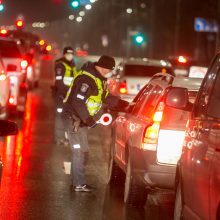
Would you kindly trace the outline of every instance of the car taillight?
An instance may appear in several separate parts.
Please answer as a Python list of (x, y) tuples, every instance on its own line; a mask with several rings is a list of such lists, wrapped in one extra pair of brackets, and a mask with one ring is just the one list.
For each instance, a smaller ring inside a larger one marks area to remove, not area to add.
[(153, 124), (145, 129), (145, 131), (143, 137), (141, 148), (144, 150), (149, 150), (156, 151), (158, 139), (160, 128), (160, 122), (161, 122), (163, 117), (164, 103), (162, 102), (161, 101), (158, 105), (157, 109), (153, 117)]
[(22, 60), (20, 64), (22, 69), (26, 69), (28, 65), (28, 61), (26, 60)]
[(0, 81), (2, 81), (6, 80), (7, 76), (4, 74), (0, 74)]
[(127, 84), (125, 80), (124, 82), (120, 82), (119, 86), (119, 90), (120, 94), (127, 94), (128, 92), (127, 88)]
[(184, 64), (186, 64), (188, 60), (187, 59), (187, 58), (183, 56), (179, 56), (178, 58), (178, 62)]
[(157, 146), (157, 161), (160, 163), (173, 164), (177, 164), (177, 162), (179, 159), (181, 155), (183, 145), (185, 134), (185, 132), (180, 130), (169, 130), (161, 129), (160, 132), (158, 141)]
[(9, 100), (9, 104), (12, 104), (10, 105), (14, 104), (15, 100), (14, 97), (10, 97)]

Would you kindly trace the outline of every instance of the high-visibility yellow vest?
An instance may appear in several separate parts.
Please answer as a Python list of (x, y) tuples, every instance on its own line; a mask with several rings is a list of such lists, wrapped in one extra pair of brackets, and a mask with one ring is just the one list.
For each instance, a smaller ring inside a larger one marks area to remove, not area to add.
[(107, 86), (105, 82), (103, 84), (103, 81), (97, 77), (85, 71), (80, 71), (73, 80), (67, 93), (65, 98), (63, 102), (66, 103), (71, 92), (73, 84), (77, 77), (82, 75), (86, 75), (94, 80), (97, 87), (98, 94), (96, 95), (91, 95), (91, 96), (87, 98), (86, 102), (86, 106), (91, 117), (92, 116), (93, 116), (101, 109), (102, 105), (102, 100), (104, 95), (105, 97), (108, 95)]
[(64, 78), (63, 77), (63, 82), (66, 86), (70, 86), (72, 81), (75, 75), (76, 77), (77, 73), (77, 70), (75, 66), (73, 67), (69, 66), (69, 65), (62, 61), (61, 63), (64, 65), (65, 69)]

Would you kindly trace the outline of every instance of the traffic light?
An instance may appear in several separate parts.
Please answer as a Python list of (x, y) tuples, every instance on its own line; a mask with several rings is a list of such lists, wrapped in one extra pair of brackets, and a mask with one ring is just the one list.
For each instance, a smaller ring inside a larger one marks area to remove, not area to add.
[(0, 0), (0, 12), (3, 12), (5, 7), (4, 6)]
[(137, 45), (141, 45), (145, 42), (145, 38), (143, 34), (141, 33), (137, 33), (139, 34), (136, 34), (133, 38), (134, 43)]
[(71, 3), (71, 7), (74, 9), (78, 9), (80, 6), (80, 1), (78, 0), (72, 0)]

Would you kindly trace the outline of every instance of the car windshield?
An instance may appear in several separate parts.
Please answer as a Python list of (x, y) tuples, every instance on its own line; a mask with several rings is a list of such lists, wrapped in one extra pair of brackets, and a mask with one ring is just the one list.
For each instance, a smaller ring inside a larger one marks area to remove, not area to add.
[(16, 43), (17, 42), (10, 41), (12, 42), (8, 41), (0, 41), (0, 52), (2, 57), (19, 58), (21, 57), (21, 54)]
[(143, 77), (147, 76), (148, 77), (152, 77), (154, 74), (159, 73), (171, 73), (172, 75), (172, 69), (169, 67), (156, 66), (138, 65), (130, 64), (126, 64), (124, 68), (124, 75), (127, 76)]

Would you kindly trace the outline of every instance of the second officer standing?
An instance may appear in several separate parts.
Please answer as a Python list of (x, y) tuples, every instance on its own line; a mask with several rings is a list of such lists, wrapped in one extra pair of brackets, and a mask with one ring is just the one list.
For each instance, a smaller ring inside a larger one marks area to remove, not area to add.
[(77, 71), (74, 60), (74, 51), (72, 47), (68, 46), (63, 49), (63, 57), (55, 61), (55, 112), (56, 110), (55, 117), (55, 143), (58, 144), (62, 144), (67, 145), (68, 143), (66, 139), (65, 138), (65, 130), (62, 119), (61, 120), (61, 115), (63, 107), (63, 101), (64, 97), (70, 86), (73, 78), (77, 73)]

